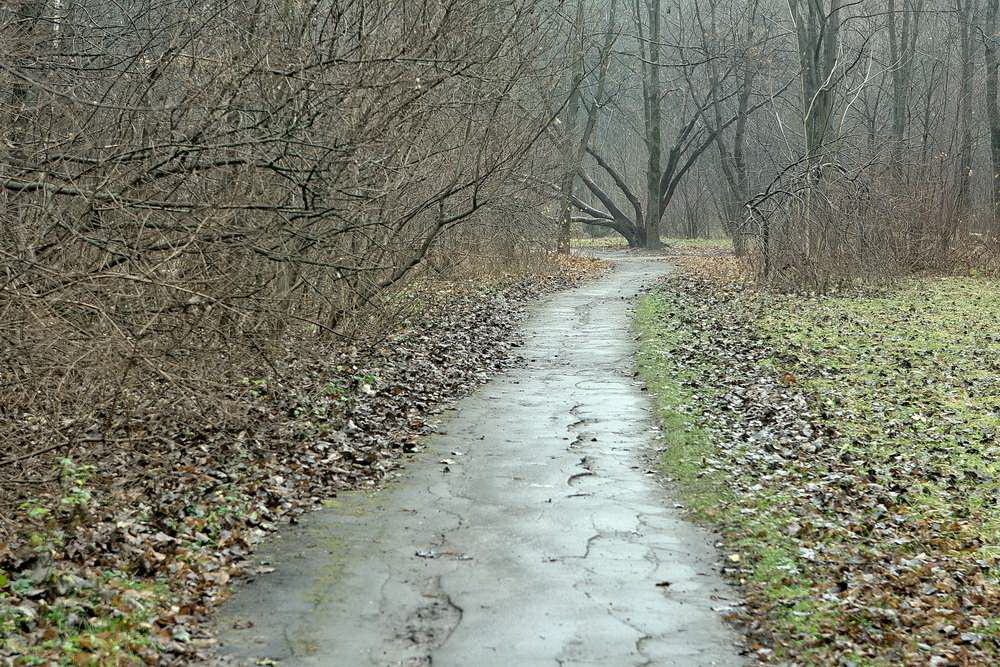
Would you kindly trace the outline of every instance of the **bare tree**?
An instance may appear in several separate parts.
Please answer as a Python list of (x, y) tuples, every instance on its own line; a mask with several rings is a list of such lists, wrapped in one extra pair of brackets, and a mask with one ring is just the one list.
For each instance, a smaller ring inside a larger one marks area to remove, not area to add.
[(887, 18), (892, 88), (892, 120), (891, 127), (896, 161), (902, 163), (907, 135), (909, 112), (909, 104), (920, 23), (924, 8), (924, 0), (901, 0), (901, 6), (897, 10), (897, 0), (889, 0)]
[[(746, 252), (745, 233), (746, 204), (752, 197), (750, 172), (747, 160), (747, 135), (751, 114), (770, 102), (774, 95), (784, 90), (786, 86), (762, 96), (763, 102), (751, 103), (756, 90), (756, 82), (765, 62), (770, 59), (768, 52), (770, 42), (769, 23), (762, 14), (760, 2), (753, 0), (737, 11), (729, 11), (727, 25), (720, 25), (720, 10), (728, 4), (718, 0), (707, 1), (707, 12), (699, 5), (695, 6), (697, 21), (702, 38), (699, 56), (707, 64), (708, 90), (707, 106), (702, 117), (707, 127), (724, 127), (731, 123), (732, 132), (714, 132), (715, 144), (719, 157), (719, 168), (727, 189), (722, 199), (723, 227), (732, 240), (737, 254), (742, 256)], [(694, 99), (699, 102), (699, 83), (689, 76), (688, 85)], [(727, 101), (735, 107), (730, 108)]]
[(989, 131), (989, 141), (991, 164), (991, 187), (992, 213), (995, 225), (1000, 219), (1000, 101), (998, 101), (1000, 76), (1000, 60), (997, 53), (998, 43), (998, 14), (1000, 14), (1000, 0), (987, 0), (986, 11), (983, 30), (983, 36), (985, 56), (985, 108)]
[(836, 139), (835, 132), (835, 107), (839, 85), (842, 81), (841, 69), (842, 47), (840, 39), (842, 0), (788, 0), (788, 6), (797, 41), (801, 83), (802, 117), (805, 140), (805, 149), (809, 165), (823, 162)]
[[(591, 103), (587, 105), (584, 100), (584, 82), (587, 76), (585, 0), (577, 0), (576, 12), (570, 39), (570, 62), (572, 67), (569, 96), (563, 123), (556, 133), (562, 146), (564, 171), (560, 184), (560, 232), (557, 246), (560, 253), (568, 254), (570, 250), (570, 241), (574, 219), (573, 206), (574, 187), (585, 156), (586, 150), (592, 139), (601, 107), (605, 104), (606, 85), (612, 50), (617, 38), (617, 0), (610, 1), (604, 40), (599, 49), (596, 66), (597, 78)], [(586, 105), (586, 114), (582, 129), (578, 128), (581, 109)]]
[(958, 95), (960, 128), (959, 157), (957, 164), (955, 205), (956, 211), (965, 212), (970, 206), (970, 184), (973, 165), (973, 116), (974, 44), (972, 32), (976, 0), (955, 0), (955, 10), (958, 17), (960, 58), (959, 89)]
[[(643, 152), (638, 178), (630, 178), (625, 171), (633, 165), (613, 159), (611, 151), (617, 147), (592, 143), (586, 150), (593, 163), (581, 169), (580, 177), (592, 198), (590, 202), (578, 196), (573, 197), (573, 205), (584, 214), (578, 221), (610, 228), (623, 236), (631, 247), (657, 248), (661, 246), (660, 225), (666, 211), (681, 184), (702, 155), (713, 145), (718, 134), (738, 120), (737, 115), (728, 116), (717, 126), (706, 125), (704, 113), (720, 97), (711, 95), (724, 84), (721, 80), (709, 85), (695, 100), (687, 94), (685, 80), (691, 76), (691, 69), (704, 69), (705, 62), (687, 62), (690, 46), (684, 41), (692, 23), (679, 4), (673, 8), (678, 19), (672, 26), (675, 34), (669, 37), (664, 30), (666, 11), (660, 0), (651, 0), (645, 8), (636, 0), (632, 6), (632, 19), (635, 30), (632, 51), (624, 54), (629, 70), (638, 73), (638, 94), (642, 115), (633, 131), (639, 136)], [(664, 48), (668, 43), (678, 62), (664, 62)], [(674, 79), (670, 91), (663, 87), (668, 70)], [(619, 99), (619, 105), (628, 104), (634, 98), (626, 97)], [(606, 180), (605, 184), (594, 175), (594, 167)], [(668, 101), (673, 102), (668, 114), (663, 113)], [(619, 109), (619, 115), (629, 116), (629, 109)], [(727, 82), (734, 70), (730, 67), (725, 76)]]

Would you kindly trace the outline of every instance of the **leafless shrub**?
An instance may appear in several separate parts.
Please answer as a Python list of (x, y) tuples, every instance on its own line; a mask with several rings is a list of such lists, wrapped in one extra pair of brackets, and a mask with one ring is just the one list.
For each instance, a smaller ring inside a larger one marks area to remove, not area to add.
[(947, 199), (947, 184), (928, 182), (904, 185), (895, 177), (869, 178), (862, 174), (850, 174), (845, 169), (828, 167), (791, 187), (776, 187), (752, 201), (746, 227), (750, 243), (748, 258), (759, 280), (786, 289), (825, 291), (853, 284), (885, 284), (903, 275), (945, 267), (956, 231), (956, 216), (941, 202)]
[(0, 9), (0, 111), (7, 129), (0, 182), (0, 435), (11, 453), (91, 446), (137, 436), (134, 427), (143, 415), (164, 411), (225, 426), (232, 407), (224, 401), (248, 367), (265, 368), (283, 339), (307, 336), (343, 340), (365, 334), (366, 312), (389, 313), (386, 297), (421, 270), (456, 271), (490, 247), (515, 255), (538, 242), (522, 172), (525, 161), (549, 159), (535, 147), (550, 113), (538, 103), (537, 88), (548, 74), (541, 59), (550, 25), (542, 2), (332, 0), (324, 3), (206, 4), (150, 0), (111, 4), (93, 0), (54, 4), (22, 0)]

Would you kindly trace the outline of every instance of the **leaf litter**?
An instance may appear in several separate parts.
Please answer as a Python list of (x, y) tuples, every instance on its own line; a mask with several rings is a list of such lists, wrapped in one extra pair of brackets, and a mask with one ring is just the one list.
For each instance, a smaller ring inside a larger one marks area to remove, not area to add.
[(220, 420), (194, 419), (185, 398), (164, 396), (162, 413), (138, 415), (104, 429), (90, 441), (0, 470), (0, 664), (163, 665), (184, 664), (209, 656), (214, 643), (206, 621), (238, 577), (266, 576), (274, 568), (252, 559), (255, 547), (272, 531), (340, 491), (374, 487), (395, 474), (407, 454), (419, 450), (419, 438), (435, 431), (433, 420), (454, 400), (518, 360), (516, 328), (531, 301), (550, 291), (571, 286), (602, 271), (605, 263), (575, 258), (548, 275), (485, 282), (435, 283), (404, 295), (421, 306), (383, 340), (369, 346), (329, 346), (302, 339), (293, 340), (264, 367), (235, 381), (228, 395), (202, 399), (227, 403)]
[(992, 665), (1000, 661), (1000, 586), (997, 567), (998, 485), (996, 428), (1000, 389), (995, 366), (1000, 318), (996, 287), (975, 282), (933, 279), (890, 294), (840, 297), (793, 297), (761, 292), (734, 282), (726, 268), (722, 280), (701, 270), (671, 277), (639, 306), (643, 376), (654, 391), (667, 424), (675, 429), (663, 454), (663, 470), (675, 479), (695, 515), (720, 526), (724, 573), (743, 588), (747, 603), (731, 614), (746, 629), (754, 656), (765, 663), (828, 665)]

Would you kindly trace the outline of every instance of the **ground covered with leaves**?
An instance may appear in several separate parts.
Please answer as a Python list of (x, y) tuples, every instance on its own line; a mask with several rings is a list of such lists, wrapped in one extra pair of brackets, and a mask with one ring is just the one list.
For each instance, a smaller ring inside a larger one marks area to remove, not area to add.
[(733, 281), (733, 268), (698, 261), (644, 298), (638, 312), (642, 374), (658, 403), (667, 439), (663, 470), (676, 481), (695, 515), (721, 526), (727, 574), (746, 591), (746, 607), (739, 614), (759, 659), (784, 663), (828, 665), (991, 665), (1000, 663), (1000, 584), (998, 580), (1000, 373), (1000, 288), (993, 282), (955, 278), (912, 281), (881, 293), (815, 297), (770, 294)]
[(97, 415), (79, 442), (46, 444), (41, 427), (33, 439), (31, 416), (25, 416), (25, 448), (5, 451), (0, 466), (0, 665), (61, 664), (181, 664), (197, 658), (215, 643), (203, 623), (235, 577), (267, 572), (250, 558), (256, 544), (273, 529), (342, 490), (375, 486), (392, 474), (419, 445), (419, 437), (434, 429), (428, 421), (446, 405), (516, 359), (516, 326), (533, 300), (549, 291), (571, 285), (604, 269), (602, 264), (588, 260), (567, 260), (547, 274), (460, 282), (427, 281), (395, 296), (408, 313), (401, 326), (367, 345), (331, 346), (299, 339), (268, 355), (268, 364), (235, 374), (225, 395), (199, 396), (163, 387), (163, 410), (156, 414), (137, 414), (112, 422)]
[[(664, 255), (710, 255), (721, 254), (730, 252), (732, 245), (728, 239), (706, 238), (662, 238)], [(625, 238), (617, 234), (613, 234), (603, 237), (584, 237), (571, 239), (571, 247), (585, 250), (605, 250), (626, 249), (628, 246)]]

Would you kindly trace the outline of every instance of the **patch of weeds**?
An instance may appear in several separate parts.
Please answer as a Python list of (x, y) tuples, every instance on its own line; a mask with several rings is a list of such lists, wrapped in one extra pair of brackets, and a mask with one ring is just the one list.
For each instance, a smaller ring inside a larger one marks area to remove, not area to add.
[(197, 551), (215, 546), (220, 538), (241, 516), (256, 520), (256, 516), (251, 497), (234, 487), (228, 486), (219, 489), (205, 502), (185, 507), (183, 521), (175, 524), (178, 537), (185, 546)]
[(68, 540), (67, 535), (77, 525), (90, 520), (95, 501), (89, 484), (93, 469), (65, 458), (62, 462), (62, 490), (60, 496), (47, 504), (41, 498), (22, 505), (25, 521), (34, 526), (30, 541), (36, 566), (14, 577), (0, 570), (0, 658), (9, 657), (17, 665), (104, 665), (137, 664), (154, 655), (153, 621), (171, 598), (169, 589), (161, 582), (143, 580), (113, 569), (104, 571), (72, 566), (56, 559)]
[(41, 654), (59, 652), (69, 664), (120, 664), (137, 661), (144, 655), (149, 655), (154, 645), (152, 634), (152, 622), (169, 595), (166, 585), (140, 581), (120, 572), (107, 572), (76, 590), (74, 595), (58, 599), (44, 614), (49, 625), (48, 634), (55, 632), (55, 636), (38, 644), (34, 649)]
[(695, 254), (702, 252), (724, 252), (732, 250), (732, 244), (730, 240), (726, 239), (704, 238), (669, 238), (663, 240), (664, 244), (668, 251), (684, 254), (690, 253)]
[(270, 389), (268, 380), (265, 378), (255, 378), (245, 377), (243, 380), (243, 384), (248, 388), (248, 392), (251, 397), (255, 399), (260, 399), (268, 396)]
[[(684, 238), (664, 238), (660, 240), (668, 252), (677, 252), (682, 253), (698, 251), (710, 251), (729, 250), (732, 246), (728, 239)], [(626, 239), (615, 234), (604, 237), (596, 238), (577, 238), (571, 239), (571, 247), (583, 249), (623, 249), (628, 247)]]
[(588, 237), (571, 239), (570, 244), (571, 248), (598, 249), (604, 248), (611, 249), (618, 249), (627, 248), (627, 242), (625, 238), (616, 234), (603, 237), (598, 237), (592, 238)]

